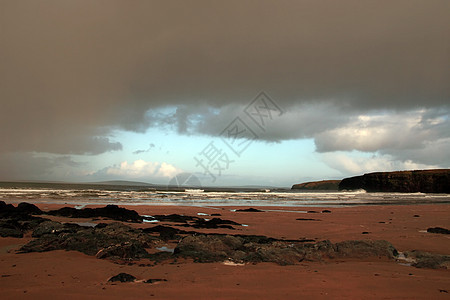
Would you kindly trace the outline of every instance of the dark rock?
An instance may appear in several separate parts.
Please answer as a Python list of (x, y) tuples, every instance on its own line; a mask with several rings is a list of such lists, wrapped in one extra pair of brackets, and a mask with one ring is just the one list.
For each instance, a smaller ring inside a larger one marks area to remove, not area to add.
[(152, 227), (143, 229), (143, 232), (148, 233), (152, 233), (157, 232), (160, 234), (160, 238), (165, 241), (170, 240), (177, 238), (177, 234), (185, 232), (171, 227), (166, 226), (159, 225)]
[(437, 169), (435, 170), (422, 170), (410, 171), (388, 172), (376, 172), (343, 179), (339, 185), (339, 190), (352, 190), (363, 189), (369, 192), (399, 192), (412, 193), (416, 192), (431, 193), (450, 193), (450, 169)]
[(414, 215), (413, 217), (417, 218), (421, 216), (419, 215)]
[(331, 213), (331, 211), (329, 210), (322, 210), (322, 213)]
[(318, 219), (305, 218), (298, 218), (295, 220), (308, 221), (322, 221)]
[(26, 219), (30, 219), (32, 214), (42, 214), (42, 211), (37, 207), (35, 205), (23, 202), (21, 203), (16, 207), (15, 207), (11, 204), (7, 204), (3, 201), (0, 201), (0, 217), (3, 218), (7, 218), (11, 217), (17, 219), (17, 218)]
[(0, 201), (0, 236), (7, 237), (5, 236), (16, 237), (23, 237), (23, 235), (26, 231), (31, 230), (38, 226), (42, 222), (46, 220), (46, 219), (40, 217), (36, 217), (31, 214), (39, 214), (40, 210), (35, 206), (31, 204), (25, 203), (21, 203), (16, 207), (10, 204)]
[(130, 242), (124, 242), (119, 244), (111, 245), (101, 249), (96, 253), (96, 257), (100, 259), (109, 258), (116, 258), (123, 259), (134, 258), (132, 259), (148, 257), (148, 254), (141, 243), (134, 241)]
[(223, 220), (219, 218), (214, 218), (212, 219), (207, 221), (204, 219), (199, 219), (195, 221), (192, 225), (188, 225), (197, 228), (203, 228), (214, 229), (219, 228), (234, 229), (233, 227), (228, 225), (242, 225), (238, 223), (230, 220)]
[(52, 221), (45, 221), (41, 223), (33, 230), (32, 237), (40, 237), (45, 234), (55, 234), (57, 235), (61, 233), (75, 233), (82, 226), (80, 226), (76, 224), (62, 224), (58, 222)]
[(413, 250), (415, 251), (404, 252), (405, 257), (413, 258), (416, 262), (411, 265), (418, 268), (443, 269), (448, 269), (450, 265), (450, 255), (443, 255), (425, 252), (419, 251)]
[(306, 212), (308, 213), (318, 213), (318, 212), (313, 210), (309, 210), (309, 211)]
[[(201, 235), (197, 236), (188, 236), (179, 242), (173, 253), (178, 256), (193, 258), (195, 262), (209, 262), (222, 261), (231, 255), (235, 256), (237, 250), (243, 246), (243, 239), (232, 236), (216, 236)], [(246, 255), (243, 251), (242, 255)]]
[[(148, 253), (144, 250), (155, 239), (139, 230), (120, 223), (112, 223), (100, 228), (85, 227), (79, 226), (75, 228), (72, 224), (57, 225), (53, 223), (46, 223), (36, 235), (43, 234), (38, 238), (33, 240), (19, 249), (19, 253), (36, 252), (40, 252), (56, 250), (75, 250), (90, 255), (97, 255), (102, 258), (116, 257), (122, 259), (138, 259), (148, 257)], [(46, 233), (50, 230), (55, 230), (54, 232)]]
[(147, 279), (149, 280), (145, 280), (144, 283), (150, 283), (150, 284), (163, 281), (167, 281), (167, 279)]
[(7, 212), (15, 211), (15, 207), (11, 204), (7, 204), (3, 201), (0, 201), (0, 213)]
[(197, 217), (180, 215), (178, 214), (171, 214), (169, 215), (157, 215), (153, 216), (153, 218), (162, 222), (166, 222), (183, 223), (187, 223), (187, 221), (194, 221), (200, 219)]
[(70, 207), (65, 207), (60, 209), (47, 212), (47, 214), (75, 218), (96, 218), (101, 217), (126, 222), (142, 222), (142, 218), (137, 212), (133, 210), (129, 210), (125, 208), (118, 207), (117, 205), (107, 205), (106, 207), (100, 208), (89, 208), (77, 209)]
[(304, 243), (308, 243), (315, 242), (315, 240), (313, 239), (299, 239), (298, 242)]
[(0, 236), (3, 237), (12, 237), (21, 238), (23, 237), (23, 233), (21, 229), (20, 230), (21, 226), (15, 221), (11, 220), (0, 220)]
[(339, 184), (341, 180), (325, 180), (321, 181), (307, 182), (299, 184), (294, 184), (291, 189), (308, 190), (338, 190), (339, 186)]
[(370, 232), (365, 231), (363, 232), (361, 233), (363, 234), (369, 234)]
[(443, 228), (439, 227), (435, 227), (433, 228), (429, 228), (428, 227), (427, 232), (431, 233), (446, 234), (450, 234), (450, 230)]
[(175, 250), (174, 255), (193, 258), (197, 262), (207, 262), (222, 261), (226, 259), (242, 262), (274, 262), (281, 265), (294, 264), (304, 260), (315, 261), (320, 261), (326, 258), (340, 258), (347, 257), (364, 259), (370, 257), (386, 257), (390, 259), (394, 258), (398, 254), (394, 247), (389, 243), (385, 241), (349, 241), (333, 244), (328, 241), (324, 241), (313, 244), (287, 241), (271, 241), (267, 237), (265, 243), (258, 243), (257, 239), (244, 236), (216, 235), (199, 235), (195, 236), (189, 236), (180, 241)]
[(275, 242), (280, 241), (297, 242), (294, 240), (285, 240), (277, 239), (260, 235), (234, 235), (232, 236), (237, 237), (242, 239), (247, 243), (267, 244)]
[(378, 257), (383, 257), (391, 259), (398, 256), (398, 252), (393, 245), (388, 242), (384, 240), (366, 241), (354, 241), (353, 240), (340, 242), (335, 244), (336, 248), (336, 252), (338, 257), (351, 257), (355, 258)]
[(119, 274), (112, 277), (107, 281), (109, 282), (133, 282), (137, 279), (134, 276), (126, 273), (119, 273)]
[(21, 213), (30, 214), (39, 215), (43, 213), (38, 207), (33, 204), (22, 202), (21, 204), (20, 202), (15, 210)]
[(152, 217), (155, 219), (161, 221), (169, 222), (182, 223), (183, 224), (178, 226), (189, 227), (200, 228), (215, 229), (219, 228), (234, 229), (231, 225), (242, 225), (230, 220), (223, 220), (219, 218), (214, 218), (208, 221), (202, 218), (197, 217), (180, 215), (176, 214), (172, 214), (170, 215), (156, 215)]
[(236, 212), (263, 212), (263, 211), (258, 209), (252, 208), (248, 208), (246, 209), (237, 209)]
[(100, 229), (104, 228), (108, 226), (108, 223), (99, 223), (96, 225), (95, 226), (96, 229)]

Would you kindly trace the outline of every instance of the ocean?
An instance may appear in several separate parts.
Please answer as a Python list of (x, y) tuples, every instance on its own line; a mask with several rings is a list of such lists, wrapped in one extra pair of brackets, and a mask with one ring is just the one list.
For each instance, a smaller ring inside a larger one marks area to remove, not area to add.
[(398, 193), (368, 193), (362, 190), (354, 191), (302, 191), (285, 189), (269, 190), (250, 188), (215, 188), (193, 189), (178, 187), (122, 185), (82, 184), (49, 183), (0, 182), (0, 200), (10, 203), (28, 202), (33, 203), (47, 203), (81, 205), (105, 205), (109, 204), (126, 205), (169, 205), (214, 207), (215, 206), (268, 206), (291, 207), (326, 207), (365, 205), (397, 205), (420, 204), (435, 204), (450, 203), (450, 194)]

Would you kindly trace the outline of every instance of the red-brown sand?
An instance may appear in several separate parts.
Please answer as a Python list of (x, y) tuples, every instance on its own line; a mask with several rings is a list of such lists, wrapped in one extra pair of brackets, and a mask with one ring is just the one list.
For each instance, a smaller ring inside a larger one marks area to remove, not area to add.
[[(162, 263), (155, 266), (121, 265), (73, 251), (55, 251), (43, 253), (16, 254), (15, 250), (29, 241), (30, 237), (20, 238), (0, 238), (0, 299), (7, 299), (153, 299), (322, 299), (450, 299), (450, 270), (420, 269), (385, 260), (370, 259), (366, 261), (342, 260), (333, 260), (324, 263), (308, 262), (290, 266), (281, 266), (271, 263), (248, 264), (243, 266), (232, 266), (219, 263), (202, 264), (190, 262)], [(390, 242), (400, 251), (419, 250), (450, 255), (450, 239), (448, 235), (425, 233), (428, 226), (450, 228), (450, 205), (406, 205), (401, 206), (365, 206), (332, 208), (308, 208), (264, 207), (259, 209), (279, 211), (251, 212), (233, 212), (234, 207), (207, 208), (172, 206), (127, 206), (143, 214), (151, 215), (175, 213), (189, 215), (220, 213), (222, 218), (248, 225), (233, 231), (225, 229), (195, 230), (206, 232), (217, 232), (237, 234), (258, 234), (278, 238), (295, 239), (304, 238), (321, 240), (328, 239), (334, 242), (359, 239), (384, 239)], [(112, 284), (107, 282), (110, 277), (121, 272), (132, 274), (140, 280), (153, 279), (167, 279), (161, 282), (150, 284), (141, 282)], [(37, 204), (43, 210), (55, 209), (62, 205)], [(138, 227), (150, 227), (156, 224), (131, 224)], [(61, 221), (75, 221), (69, 218), (52, 218)], [(321, 221), (303, 221), (296, 218), (316, 219)], [(318, 213), (301, 213), (312, 209)], [(332, 213), (320, 213), (326, 209)], [(88, 218), (79, 221), (92, 221)]]

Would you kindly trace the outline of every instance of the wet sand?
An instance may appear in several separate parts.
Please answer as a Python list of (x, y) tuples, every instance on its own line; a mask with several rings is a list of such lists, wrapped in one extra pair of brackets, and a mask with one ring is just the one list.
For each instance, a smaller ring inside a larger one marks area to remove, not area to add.
[[(15, 254), (14, 250), (29, 241), (31, 236), (20, 238), (0, 238), (0, 282), (2, 299), (41, 299), (45, 298), (68, 299), (93, 298), (100, 299), (140, 299), (144, 298), (165, 299), (297, 299), (303, 297), (309, 298), (358, 299), (450, 299), (450, 270), (419, 269), (383, 259), (353, 260), (332, 260), (325, 262), (303, 262), (297, 265), (282, 266), (272, 263), (247, 264), (243, 266), (232, 266), (219, 263), (209, 263), (203, 264), (184, 261), (161, 263), (154, 266), (121, 265), (73, 251), (56, 251), (40, 253)], [(234, 212), (233, 209), (246, 207), (225, 207), (209, 208), (173, 206), (127, 206), (144, 215), (170, 214), (175, 213), (195, 216), (199, 213), (219, 213), (221, 218), (248, 225), (233, 230), (225, 229), (193, 229), (206, 233), (256, 234), (285, 239), (314, 239), (318, 241), (328, 239), (333, 242), (362, 239), (384, 239), (390, 242), (400, 251), (419, 250), (450, 255), (450, 236), (423, 232), (428, 228), (438, 226), (450, 229), (450, 205), (404, 205), (400, 206), (368, 206), (329, 208), (323, 207), (312, 208), (260, 207), (261, 210), (278, 210), (259, 212)], [(121, 272), (132, 274), (139, 280), (154, 279), (164, 279), (168, 280), (150, 284), (141, 282), (112, 284), (107, 282), (110, 277)], [(92, 222), (92, 219), (73, 219), (58, 217), (50, 217), (55, 220), (66, 221)], [(58, 208), (63, 205), (37, 204), (43, 211)], [(136, 224), (126, 223), (136, 227), (153, 227), (153, 223)], [(332, 213), (321, 213), (327, 209)], [(316, 220), (295, 220), (299, 218)]]

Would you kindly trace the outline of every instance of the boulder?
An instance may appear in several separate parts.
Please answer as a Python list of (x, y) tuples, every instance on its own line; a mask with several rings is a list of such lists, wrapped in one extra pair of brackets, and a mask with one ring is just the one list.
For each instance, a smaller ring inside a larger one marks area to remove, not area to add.
[(450, 269), (450, 255), (444, 255), (431, 253), (420, 251), (415, 250), (413, 251), (404, 252), (405, 257), (410, 258), (414, 263), (411, 265), (418, 268), (443, 269)]
[(19, 203), (16, 209), (17, 212), (28, 214), (39, 215), (43, 213), (38, 207), (33, 204), (22, 202), (23, 203)]
[(112, 277), (107, 281), (110, 282), (134, 282), (136, 279), (136, 277), (132, 275), (125, 273), (119, 273), (119, 274)]
[(237, 209), (236, 212), (263, 212), (263, 211), (258, 209), (252, 208), (248, 208), (246, 209)]
[(444, 228), (438, 227), (432, 227), (434, 228), (429, 228), (428, 227), (427, 232), (431, 233), (446, 234), (450, 234), (450, 230)]

